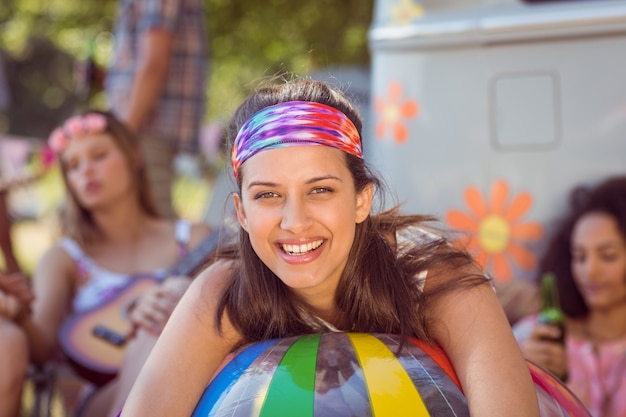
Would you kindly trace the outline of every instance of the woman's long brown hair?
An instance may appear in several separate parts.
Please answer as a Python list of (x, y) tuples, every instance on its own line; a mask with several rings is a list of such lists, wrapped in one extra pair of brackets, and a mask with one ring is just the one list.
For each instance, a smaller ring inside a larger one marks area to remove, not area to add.
[[(397, 207), (371, 216), (356, 226), (355, 239), (337, 289), (335, 301), (340, 315), (335, 325), (343, 331), (396, 334), (432, 341), (426, 312), (429, 303), (441, 294), (463, 286), (471, 286), (486, 283), (486, 277), (470, 267), (475, 263), (468, 254), (453, 248), (444, 238), (435, 238), (423, 243), (417, 243), (404, 251), (398, 251), (394, 241), (396, 232), (411, 226), (419, 226), (436, 219), (428, 216), (414, 215), (402, 215)], [(276, 276), (256, 254), (245, 231), (241, 230), (239, 243), (234, 256), (236, 263), (234, 274), (221, 295), (216, 313), (216, 322), (221, 323), (222, 316), (227, 313), (232, 324), (242, 335), (241, 345), (263, 340), (325, 331), (325, 326), (308, 313), (310, 307)], [(337, 108), (349, 117), (361, 133), (362, 124), (358, 112), (342, 94), (323, 83), (306, 78), (277, 85), (263, 87), (250, 96), (238, 109), (229, 125), (228, 136), (231, 145), (243, 123), (255, 113), (268, 106), (282, 102), (302, 100), (321, 103)], [(361, 159), (345, 153), (347, 167), (351, 171), (357, 193), (372, 184), (382, 196), (384, 184)], [(428, 271), (429, 281), (441, 283), (427, 286), (427, 292), (416, 282), (421, 271)], [(436, 274), (455, 279), (437, 279)], [(238, 185), (240, 189), (242, 176), (240, 171)]]

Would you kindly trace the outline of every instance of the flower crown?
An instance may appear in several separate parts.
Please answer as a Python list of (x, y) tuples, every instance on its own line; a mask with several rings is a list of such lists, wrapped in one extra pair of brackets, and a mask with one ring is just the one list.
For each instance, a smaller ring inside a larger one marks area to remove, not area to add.
[(59, 154), (67, 147), (68, 141), (71, 137), (79, 137), (89, 133), (101, 133), (105, 131), (107, 126), (107, 121), (104, 115), (96, 113), (88, 113), (81, 116), (74, 116), (66, 120), (63, 125), (55, 129), (50, 135), (48, 139), (48, 143), (50, 147), (55, 153)]

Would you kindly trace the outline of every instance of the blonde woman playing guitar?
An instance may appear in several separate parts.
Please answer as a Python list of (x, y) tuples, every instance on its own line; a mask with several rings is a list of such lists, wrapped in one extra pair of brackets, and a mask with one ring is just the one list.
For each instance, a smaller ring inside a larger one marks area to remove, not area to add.
[[(21, 312), (13, 314), (14, 321), (21, 327), (29, 344), (32, 362), (40, 366), (58, 357), (60, 330), (65, 322), (117, 299), (140, 277), (153, 277), (155, 284), (133, 295), (133, 307), (128, 313), (136, 334), (125, 344), (122, 362), (117, 377), (109, 381), (96, 381), (96, 389), (82, 408), (80, 415), (94, 417), (111, 415), (122, 403), (129, 387), (174, 307), (190, 282), (190, 277), (169, 277), (169, 270), (212, 231), (205, 225), (194, 225), (160, 217), (153, 204), (138, 146), (137, 137), (110, 113), (90, 111), (69, 119), (50, 135), (49, 144), (58, 156), (67, 193), (60, 217), (62, 239), (44, 254), (33, 275), (32, 288), (35, 298), (30, 306), (23, 303)], [(0, 397), (0, 407), (5, 402)]]

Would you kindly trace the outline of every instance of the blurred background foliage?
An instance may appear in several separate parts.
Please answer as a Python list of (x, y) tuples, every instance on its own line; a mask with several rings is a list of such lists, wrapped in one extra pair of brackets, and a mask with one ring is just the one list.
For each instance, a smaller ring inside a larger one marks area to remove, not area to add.
[[(206, 120), (225, 120), (251, 89), (264, 80), (279, 75), (289, 78), (293, 75), (303, 75), (328, 67), (368, 64), (367, 31), (372, 20), (373, 0), (263, 0), (205, 0), (209, 35), (207, 40), (211, 53), (211, 69), (207, 92), (208, 102)], [(0, 47), (3, 52), (12, 90), (13, 102), (8, 115), (10, 133), (44, 138), (57, 123), (80, 106), (91, 105), (103, 108), (105, 102), (102, 93), (85, 95), (84, 88), (77, 80), (76, 68), (86, 61), (92, 50), (95, 63), (104, 69), (108, 65), (114, 40), (111, 33), (118, 5), (116, 0), (0, 0)]]
[[(373, 0), (205, 0), (208, 33), (207, 43), (211, 52), (205, 123), (221, 126), (247, 94), (260, 83), (277, 76), (288, 78), (314, 73), (332, 76), (335, 70), (342, 66), (367, 68), (369, 61), (367, 34), (373, 15)], [(26, 136), (43, 141), (57, 124), (82, 107), (91, 106), (101, 108), (106, 106), (101, 77), (89, 77), (86, 64), (91, 61), (105, 72), (110, 60), (114, 41), (112, 33), (119, 0), (0, 0), (0, 49), (9, 80), (11, 99), (10, 107), (0, 117), (0, 136), (7, 134)], [(53, 243), (58, 232), (55, 214), (64, 192), (56, 166), (34, 185), (11, 191), (10, 201), (15, 223), (13, 234), (17, 254), (25, 271), (30, 273), (43, 252)], [(210, 172), (203, 178), (180, 175), (174, 185), (174, 204), (180, 216), (192, 220), (201, 220), (210, 201), (213, 179)]]

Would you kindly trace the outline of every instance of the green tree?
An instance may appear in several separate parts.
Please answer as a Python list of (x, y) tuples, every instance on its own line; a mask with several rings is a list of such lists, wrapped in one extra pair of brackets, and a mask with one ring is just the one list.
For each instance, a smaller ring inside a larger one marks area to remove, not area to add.
[[(276, 76), (304, 75), (312, 71), (327, 67), (368, 63), (367, 32), (372, 19), (373, 0), (303, 0), (296, 2), (288, 0), (205, 0), (209, 33), (208, 41), (211, 52), (211, 74), (207, 92), (208, 102), (207, 118), (226, 118), (248, 92), (264, 79)], [(75, 60), (85, 60), (88, 42), (95, 41), (95, 60), (102, 66), (107, 66), (113, 41), (111, 34), (118, 0), (2, 0), (0, 7), (0, 48), (13, 59), (18, 60), (25, 58), (33, 39), (45, 39), (63, 54)], [(57, 86), (57, 93), (47, 93), (51, 105), (61, 103), (77, 105), (70, 68), (66, 60), (38, 63), (42, 72), (57, 72), (68, 76)], [(44, 90), (31, 99), (40, 101), (47, 95)], [(95, 96), (95, 104), (101, 103), (102, 97)]]

